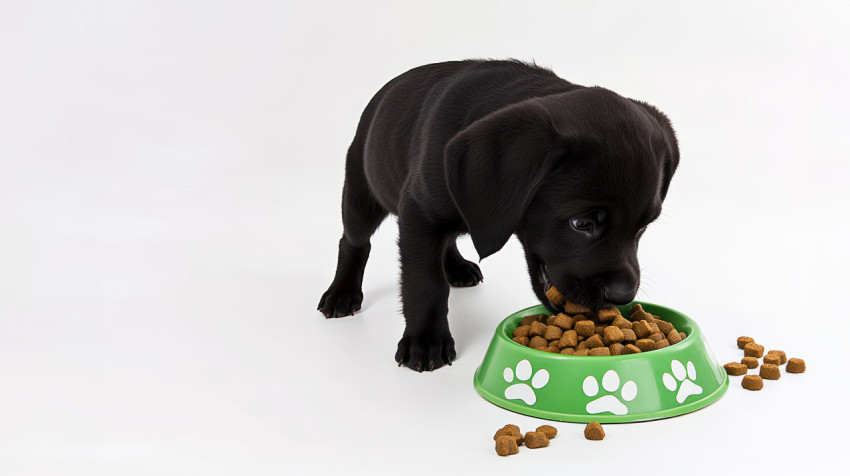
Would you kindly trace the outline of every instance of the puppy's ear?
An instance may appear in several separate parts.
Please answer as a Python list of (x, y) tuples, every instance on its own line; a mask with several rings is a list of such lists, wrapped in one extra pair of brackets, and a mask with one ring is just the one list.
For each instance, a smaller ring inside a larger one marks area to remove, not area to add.
[(549, 113), (534, 101), (528, 101), (495, 112), (473, 123), (452, 138), (445, 148), (445, 170), (449, 192), (469, 231), (478, 255), (482, 259), (500, 250), (516, 229), (542, 181), (555, 165), (563, 151)]

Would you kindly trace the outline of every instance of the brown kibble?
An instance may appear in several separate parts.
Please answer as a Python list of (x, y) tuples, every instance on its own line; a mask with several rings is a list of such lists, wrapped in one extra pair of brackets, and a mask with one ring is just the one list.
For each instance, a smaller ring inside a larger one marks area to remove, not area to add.
[(555, 286), (551, 286), (545, 293), (546, 296), (554, 305), (559, 306), (565, 302), (565, 298)]
[(542, 425), (536, 429), (536, 432), (540, 432), (545, 434), (548, 439), (550, 440), (556, 437), (557, 433), (557, 429), (552, 426), (548, 425)]
[(652, 329), (649, 324), (646, 320), (641, 320), (634, 324), (632, 329), (637, 337), (640, 339), (648, 338), (647, 337), (652, 334)]
[(529, 347), (534, 348), (536, 349), (541, 347), (546, 348), (548, 347), (548, 341), (542, 337), (540, 336), (535, 336), (531, 338), (529, 343)]
[(564, 347), (574, 347), (578, 345), (578, 341), (577, 334), (575, 330), (568, 330), (563, 333), (561, 338), (559, 342), (559, 347), (563, 348)]
[(742, 380), (742, 384), (743, 388), (754, 391), (763, 389), (763, 381), (761, 377), (757, 375), (745, 375)]
[(624, 333), (624, 338), (623, 343), (626, 344), (634, 344), (637, 340), (637, 338), (635, 332), (631, 329), (622, 329), (623, 335)]
[(506, 436), (512, 436), (516, 441), (516, 445), (521, 445), (523, 441), (523, 437), (518, 425), (509, 424), (498, 430), (494, 436), (494, 440), (498, 440), (499, 437)]
[(741, 359), (741, 364), (745, 365), (748, 369), (754, 369), (758, 367), (759, 365), (758, 359), (754, 357), (745, 357)]
[(597, 316), (599, 321), (603, 323), (608, 323), (613, 322), (616, 317), (620, 316), (620, 312), (615, 306), (614, 308), (604, 309), (597, 311)]
[(506, 456), (516, 454), (519, 452), (518, 444), (514, 438), (510, 436), (501, 436), (496, 439), (495, 448), (496, 453), (500, 456)]
[(633, 325), (631, 322), (622, 316), (616, 316), (614, 320), (612, 321), (611, 325), (617, 326), (618, 327), (622, 329), (632, 329)]
[(661, 339), (661, 340), (655, 343), (655, 350), (658, 350), (663, 348), (668, 347), (672, 344), (666, 339)]
[(680, 331), (679, 334), (681, 338), (681, 340), (684, 340), (686, 338), (686, 334), (685, 333)]
[(761, 378), (769, 380), (777, 380), (781, 377), (781, 373), (778, 365), (774, 364), (763, 364), (760, 368), (759, 375)]
[(772, 354), (768, 353), (769, 354), (764, 355), (763, 360), (764, 364), (769, 364), (779, 366), (777, 365), (781, 365), (781, 358), (780, 356), (776, 354)]
[(570, 347), (566, 347), (562, 349), (561, 349), (560, 353), (564, 355), (573, 355), (575, 351), (575, 349)]
[(654, 322), (655, 320), (654, 316), (644, 311), (640, 310), (640, 311), (635, 312), (630, 315), (629, 320), (633, 322), (638, 322), (644, 320), (650, 323)]
[(651, 351), (655, 349), (655, 342), (650, 339), (638, 339), (635, 345), (643, 352)]
[(578, 315), (574, 315), (573, 318), (574, 323), (577, 322), (582, 321), (589, 320), (589, 318), (583, 314), (576, 314)]
[(540, 448), (545, 447), (549, 445), (549, 439), (544, 432), (527, 432), (524, 438), (525, 446), (532, 449)]
[(580, 341), (578, 345), (576, 346), (576, 350), (589, 350), (586, 341)]
[(630, 315), (635, 313), (639, 311), (643, 312), (643, 309), (641, 304), (636, 304), (629, 310)]
[(544, 338), (550, 341), (554, 340), (558, 340), (562, 337), (563, 331), (560, 327), (553, 325), (548, 325), (545, 330)]
[(624, 348), (622, 352), (622, 355), (641, 353), (641, 350), (635, 345), (631, 344), (627, 344)]
[(516, 328), (513, 332), (513, 337), (529, 337), (530, 326), (526, 325), (524, 325)]
[(589, 355), (594, 356), (610, 356), (611, 354), (610, 349), (607, 347), (597, 347), (591, 349)]
[(548, 316), (546, 320), (546, 325), (549, 326), (553, 325), (554, 320), (556, 319), (556, 315), (550, 315), (552, 316)]
[(589, 350), (585, 348), (581, 349), (577, 348), (575, 352), (571, 355), (580, 356), (588, 356), (589, 354)]
[(574, 329), (579, 336), (589, 337), (595, 333), (595, 324), (589, 320), (579, 321), (574, 324)]
[(621, 343), (624, 339), (624, 335), (622, 330), (618, 327), (612, 325), (604, 328), (603, 333), (603, 338), (605, 345), (609, 345), (617, 343)]
[(751, 342), (745, 345), (744, 350), (745, 356), (761, 358), (764, 353), (764, 347), (760, 345)]
[(620, 343), (615, 343), (608, 346), (611, 355), (615, 356), (620, 355), (623, 353), (624, 345)]
[(737, 339), (737, 345), (739, 349), (744, 349), (747, 343), (754, 343), (754, 339), (750, 337), (744, 336), (742, 336)]
[(528, 337), (514, 337), (512, 340), (517, 343), (524, 346), (529, 346), (530, 340)]
[(785, 364), (787, 361), (786, 355), (784, 351), (780, 350), (770, 350), (769, 352), (768, 350), (768, 355), (772, 355), (771, 354), (779, 356), (780, 360), (780, 364), (779, 365)]
[(728, 375), (736, 376), (745, 375), (747, 372), (747, 366), (741, 363), (734, 362), (730, 362), (723, 366), (725, 370)]
[(553, 325), (557, 326), (565, 331), (571, 329), (573, 324), (573, 319), (569, 316), (563, 313), (558, 314), (553, 322)]
[(599, 335), (595, 334), (587, 338), (586, 342), (587, 348), (591, 349), (604, 346), (602, 339)]
[(534, 322), (538, 321), (539, 316), (537, 315), (531, 315), (523, 317), (520, 323), (520, 327), (523, 326), (530, 326), (531, 323)]
[(603, 334), (604, 328), (608, 326), (605, 325), (603, 324), (597, 324), (594, 329), (594, 333), (599, 335), (602, 336)]
[(546, 330), (547, 326), (539, 321), (535, 321), (530, 324), (529, 328), (529, 332), (528, 336), (530, 337), (541, 336), (545, 335)]
[(667, 335), (675, 329), (673, 325), (670, 323), (666, 321), (660, 319), (656, 319), (655, 323), (659, 329), (662, 334)]
[(649, 325), (652, 331), (652, 333), (661, 333), (659, 326), (654, 322), (649, 322)]
[(557, 345), (551, 345), (545, 349), (546, 351), (550, 353), (554, 353), (559, 354), (560, 352), (560, 348), (557, 347)]
[(657, 332), (652, 334), (651, 333), (649, 337), (647, 337), (655, 342), (658, 342), (666, 338), (665, 337), (661, 332)]
[(806, 369), (805, 361), (802, 359), (796, 358), (792, 358), (787, 361), (786, 371), (790, 373), (804, 373)]
[(586, 307), (572, 302), (565, 299), (564, 306), (564, 312), (575, 315), (576, 314), (586, 313), (592, 311)]
[(599, 441), (604, 439), (605, 435), (604, 431), (600, 423), (593, 421), (588, 423), (584, 431), (585, 438), (589, 440)]

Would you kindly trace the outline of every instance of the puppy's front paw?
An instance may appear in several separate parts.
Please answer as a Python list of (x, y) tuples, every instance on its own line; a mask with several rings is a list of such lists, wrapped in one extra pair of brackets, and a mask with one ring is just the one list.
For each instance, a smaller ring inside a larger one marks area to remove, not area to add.
[(483, 275), (478, 265), (467, 260), (459, 260), (447, 259), (445, 265), (445, 271), (447, 279), (450, 285), (454, 287), (468, 287), (475, 286), (483, 281)]
[(348, 289), (331, 285), (331, 287), (325, 292), (321, 298), (317, 309), (327, 318), (335, 318), (353, 315), (356, 311), (360, 310), (363, 298), (363, 292), (359, 289)]
[(456, 359), (456, 353), (453, 339), (450, 335), (442, 336), (420, 334), (410, 336), (406, 335), (399, 341), (395, 359), (399, 366), (404, 365), (419, 372), (426, 371), (432, 371), (445, 365), (451, 365), (452, 361)]

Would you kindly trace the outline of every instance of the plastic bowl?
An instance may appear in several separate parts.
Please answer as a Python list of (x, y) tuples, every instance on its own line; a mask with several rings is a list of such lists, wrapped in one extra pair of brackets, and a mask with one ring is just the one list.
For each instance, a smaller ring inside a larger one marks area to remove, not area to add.
[[(533, 306), (510, 315), (499, 324), (482, 363), (475, 373), (474, 384), (476, 391), (487, 400), (503, 408), (526, 415), (557, 421), (615, 423), (651, 420), (680, 415), (703, 408), (721, 397), (728, 387), (728, 376), (716, 360), (696, 323), (685, 315), (672, 309), (649, 303), (639, 302), (645, 310), (673, 324), (677, 329), (686, 333), (687, 337), (678, 343), (662, 349), (644, 353), (615, 356), (577, 356), (554, 354), (529, 348), (511, 341), (512, 333), (524, 316), (548, 312), (543, 305)], [(636, 302), (619, 308), (626, 315)]]

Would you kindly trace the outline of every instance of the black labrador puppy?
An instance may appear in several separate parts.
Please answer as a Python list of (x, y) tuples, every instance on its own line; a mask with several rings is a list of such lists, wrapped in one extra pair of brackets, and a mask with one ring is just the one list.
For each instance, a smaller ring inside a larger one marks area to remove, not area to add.
[(317, 307), (327, 317), (351, 316), (362, 305), (362, 278), (370, 250), (370, 237), (389, 213), (398, 215), (402, 306), (406, 327), (395, 356), (396, 362), (422, 372), (449, 364), (457, 357), (447, 319), (449, 286), (474, 286), (483, 280), (479, 267), (461, 256), (454, 242), (459, 235), (468, 232), (481, 259), (498, 252), (514, 233), (524, 248), (532, 287), (538, 298), (554, 312), (556, 308), (543, 293), (553, 284), (572, 302), (595, 309), (630, 303), (636, 294), (640, 276), (637, 255), (638, 241), (649, 223), (657, 218), (679, 160), (677, 141), (669, 119), (654, 107), (599, 87), (584, 87), (561, 79), (548, 69), (517, 61), (466, 60), (425, 65), (400, 75), (381, 88), (366, 107), (347, 155), (342, 205), (344, 233), (340, 240), (336, 276)]

